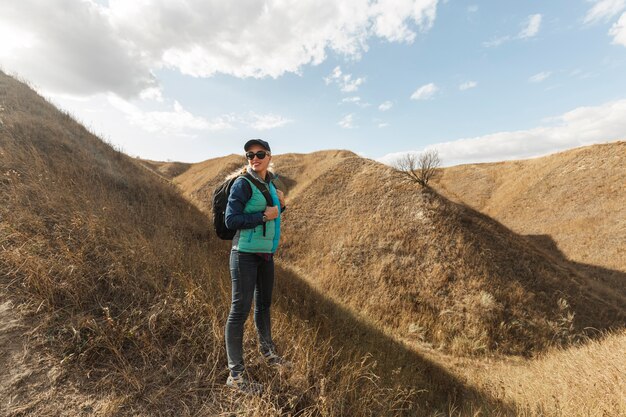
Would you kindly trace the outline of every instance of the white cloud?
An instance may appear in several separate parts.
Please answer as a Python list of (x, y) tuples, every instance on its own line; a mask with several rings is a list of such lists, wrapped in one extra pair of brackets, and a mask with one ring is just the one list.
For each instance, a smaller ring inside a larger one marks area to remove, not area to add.
[(409, 97), (413, 100), (427, 100), (433, 97), (434, 94), (439, 90), (437, 86), (433, 83), (429, 83), (420, 87)]
[(328, 85), (332, 83), (337, 84), (342, 92), (354, 92), (358, 90), (359, 86), (365, 82), (365, 77), (359, 77), (355, 79), (352, 78), (352, 74), (344, 74), (339, 65), (333, 69), (333, 71), (328, 77), (324, 78), (326, 84)]
[(489, 48), (493, 47), (497, 47), (509, 41), (523, 39), (527, 39), (536, 36), (540, 29), (542, 18), (542, 14), (534, 14), (527, 17), (527, 18), (523, 23), (523, 27), (520, 31), (516, 36), (507, 35), (494, 38), (488, 41), (483, 42), (483, 46)]
[(526, 25), (520, 32), (517, 37), (520, 39), (530, 38), (536, 36), (539, 31), (542, 20), (542, 14), (535, 14), (529, 16), (527, 20)]
[(507, 35), (507, 36), (498, 37), (493, 39), (492, 40), (483, 42), (483, 46), (488, 48), (492, 47), (496, 47), (512, 39), (511, 37)]
[[(16, 72), (47, 89), (65, 93), (93, 94), (110, 91), (124, 97), (137, 97), (143, 90), (157, 85), (153, 71), (166, 67), (196, 77), (207, 77), (220, 73), (241, 77), (278, 77), (288, 72), (299, 73), (304, 65), (317, 65), (325, 60), (329, 52), (355, 60), (368, 50), (368, 41), (375, 37), (392, 42), (412, 42), (418, 33), (428, 31), (434, 25), (438, 0), (355, 0), (340, 2), (332, 0), (278, 0), (233, 2), (218, 0), (190, 0), (183, 2), (164, 0), (110, 0), (103, 5), (91, 0), (58, 0), (50, 4), (36, 0), (21, 0), (17, 2), (0, 1), (0, 28), (20, 21), (20, 29), (27, 34), (18, 38), (36, 40), (30, 48), (4, 37), (0, 52), (0, 65), (10, 72)], [(363, 79), (344, 82), (345, 92), (356, 91)]]
[(292, 120), (283, 117), (283, 116), (271, 114), (261, 115), (253, 113), (251, 115), (251, 120), (247, 123), (252, 127), (257, 130), (267, 130), (284, 126), (284, 125), (292, 122)]
[(17, 51), (32, 48), (36, 43), (36, 39), (33, 34), (20, 28), (20, 25), (16, 25), (9, 22), (3, 22), (0, 26), (0, 39), (3, 39), (0, 43), (0, 59), (2, 58), (6, 59)]
[(351, 129), (355, 127), (354, 123), (355, 121), (354, 112), (343, 117), (338, 123), (338, 125), (342, 127), (342, 128)]
[(433, 25), (436, 15), (436, 7), (439, 0), (379, 0), (371, 4), (371, 12), (373, 20), (373, 31), (376, 35), (389, 41), (408, 42), (413, 42), (416, 36), (415, 32), (407, 23), (411, 22), (417, 25), (418, 29), (423, 32), (429, 30)]
[(621, 45), (626, 46), (626, 13), (623, 13), (617, 22), (613, 24), (609, 32), (610, 35), (613, 36), (613, 43)]
[(171, 110), (163, 111), (144, 111), (136, 105), (113, 94), (108, 94), (108, 101), (114, 108), (122, 112), (130, 123), (150, 133), (157, 133), (168, 136), (193, 136), (201, 131), (218, 131), (232, 129), (241, 126), (247, 126), (260, 131), (281, 127), (293, 121), (282, 116), (273, 114), (259, 114), (252, 112), (243, 115), (227, 114), (221, 115), (210, 120), (193, 114), (184, 108), (178, 101), (174, 101)]
[(467, 7), (467, 11), (470, 13), (475, 13), (479, 10), (479, 6), (477, 5), (471, 5)]
[(44, 89), (60, 93), (89, 95), (112, 90), (122, 97), (138, 96), (143, 90), (158, 86), (152, 73), (149, 60), (136, 45), (121, 38), (116, 34), (114, 26), (100, 7), (88, 1), (59, 0), (46, 5), (36, 0), (22, 0), (18, 2), (0, 2), (0, 27), (15, 28), (14, 22), (20, 22), (17, 34), (24, 41), (12, 42), (11, 54), (4, 56), (0, 53), (0, 63), (8, 72), (15, 72)]
[(378, 128), (384, 128), (389, 126), (389, 123), (383, 122), (378, 124)]
[(358, 78), (354, 80), (351, 80), (349, 75), (345, 75), (341, 88), (342, 93), (343, 92), (352, 92), (357, 91), (359, 86), (365, 81), (365, 78)]
[(545, 80), (550, 77), (552, 73), (549, 71), (544, 71), (534, 75), (529, 78), (529, 82), (535, 83), (539, 83)]
[(342, 103), (346, 103), (353, 104), (357, 106), (362, 108), (366, 108), (371, 106), (371, 104), (362, 100), (361, 97), (357, 96), (350, 96), (352, 97), (347, 97), (342, 99), (340, 104)]
[(459, 90), (463, 91), (477, 87), (478, 83), (475, 81), (468, 81), (459, 85)]
[(386, 101), (382, 103), (381, 103), (378, 108), (379, 110), (384, 112), (389, 110), (393, 107), (393, 103), (390, 101)]
[(108, 99), (110, 104), (117, 109), (124, 113), (127, 119), (131, 124), (135, 125), (148, 132), (167, 135), (188, 136), (193, 131), (214, 131), (232, 128), (236, 117), (227, 115), (219, 117), (210, 121), (202, 117), (196, 116), (184, 109), (180, 102), (174, 101), (172, 111), (143, 111), (135, 105), (123, 99), (111, 94)]
[(158, 102), (162, 102), (164, 101), (161, 88), (155, 87), (150, 87), (140, 92), (140, 98), (146, 100), (153, 100)]
[(336, 66), (330, 75), (324, 78), (326, 85), (328, 85), (332, 83), (338, 83), (342, 78), (342, 72), (340, 66)]
[(626, 0), (598, 0), (585, 16), (584, 21), (585, 24), (592, 24), (601, 21), (608, 21), (626, 8)]
[[(575, 147), (617, 140), (626, 138), (626, 99), (591, 107), (583, 107), (577, 108), (558, 117), (549, 119), (547, 122), (554, 124), (521, 131), (501, 132), (478, 137), (465, 138), (449, 142), (440, 143), (426, 146), (423, 150), (436, 149), (439, 153), (444, 165), (448, 166), (465, 163), (488, 162), (535, 157)], [(400, 152), (386, 155), (378, 160), (384, 163), (391, 164), (407, 152)]]

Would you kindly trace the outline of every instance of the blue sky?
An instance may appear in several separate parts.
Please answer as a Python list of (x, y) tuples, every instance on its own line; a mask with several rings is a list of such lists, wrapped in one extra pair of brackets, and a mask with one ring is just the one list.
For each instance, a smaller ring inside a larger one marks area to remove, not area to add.
[(239, 151), (247, 138), (258, 137), (268, 140), (277, 154), (342, 148), (391, 164), (398, 155), (434, 148), (440, 152), (444, 165), (532, 157), (583, 145), (626, 138), (626, 0), (482, 1), (394, 0), (244, 1), (234, 2), (145, 0), (141, 2), (58, 0), (43, 5), (35, 0), (0, 4), (0, 68), (30, 81), (41, 93), (128, 154), (151, 159), (195, 162)]

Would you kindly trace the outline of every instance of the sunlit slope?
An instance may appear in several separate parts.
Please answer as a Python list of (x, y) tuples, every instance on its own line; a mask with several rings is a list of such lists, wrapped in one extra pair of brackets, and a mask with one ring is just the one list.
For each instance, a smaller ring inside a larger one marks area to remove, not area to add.
[(74, 403), (74, 397), (93, 398), (92, 408), (114, 410), (123, 406), (152, 416), (168, 412), (168, 398), (176, 397), (195, 408), (189, 394), (195, 389), (206, 390), (204, 381), (216, 379), (211, 364), (225, 361), (220, 334), (212, 330), (220, 327), (229, 297), (221, 291), (219, 281), (228, 274), (227, 268), (206, 255), (219, 252), (221, 245), (209, 238), (209, 223), (204, 215), (184, 199), (173, 185), (168, 185), (127, 156), (115, 150), (44, 100), (26, 86), (0, 72), (0, 164), (1, 170), (0, 193), (3, 203), (0, 207), (0, 291), (32, 311), (37, 328), (23, 330), (41, 343), (28, 343), (31, 349), (43, 345), (44, 351), (23, 353), (49, 359), (54, 366), (55, 381), (42, 377), (39, 384), (35, 383), (38, 370), (27, 370), (24, 377), (1, 387), (11, 393), (12, 402), (2, 402), (0, 415), (13, 415), (19, 410), (29, 410), (30, 415), (75, 415), (82, 405)]
[(284, 186), (284, 190), (288, 193), (289, 197), (295, 197), (310, 184), (315, 181), (325, 181), (325, 174), (331, 170), (345, 159), (358, 156), (352, 152), (345, 150), (327, 150), (304, 154), (291, 153), (277, 156), (273, 162), (275, 171), (278, 173), (279, 178)]
[(156, 173), (158, 175), (170, 180), (175, 177), (180, 175), (192, 166), (190, 163), (174, 162), (165, 162), (148, 160), (144, 160), (138, 159), (138, 160), (142, 165)]
[(196, 203), (202, 210), (210, 212), (210, 207), (213, 190), (227, 177), (245, 165), (245, 157), (233, 154), (223, 157), (212, 159), (191, 165), (185, 172), (173, 179), (174, 183), (178, 185), (186, 196)]
[[(443, 169), (442, 176), (434, 181), (434, 187), (447, 196), (461, 201), (501, 222), (516, 232), (526, 235), (548, 236), (555, 241), (557, 246), (543, 245), (558, 255), (560, 251), (568, 259), (584, 264), (591, 264), (607, 269), (591, 271), (591, 274), (607, 280), (615, 285), (624, 283), (624, 273), (626, 269), (626, 141), (583, 147), (535, 159), (483, 164), (462, 165)], [(617, 275), (608, 269), (622, 272)]]
[[(461, 401), (488, 409), (502, 409), (501, 404), (464, 385), (440, 367), (350, 313), (288, 269), (278, 266), (273, 319), (275, 341), (295, 364), (287, 374), (267, 367), (259, 360), (252, 324), (249, 320), (245, 348), (248, 370), (267, 387), (261, 398), (237, 396), (223, 386), (227, 374), (223, 330), (230, 303), (230, 278), (228, 268), (228, 244), (213, 236), (209, 219), (185, 199), (177, 188), (135, 160), (113, 149), (19, 82), (0, 72), (0, 235), (0, 319), (13, 316), (5, 313), (12, 304), (29, 313), (29, 321), (0, 327), (1, 361), (10, 371), (10, 378), (0, 378), (0, 397), (12, 400), (0, 402), (0, 415), (38, 415), (73, 416), (77, 414), (151, 416), (201, 416), (224, 415), (270, 416), (435, 415), (457, 405)], [(4, 344), (8, 337), (24, 340)]]
[[(175, 177), (173, 181), (182, 189), (183, 193), (187, 196), (206, 212), (210, 212), (210, 207), (213, 190), (229, 176), (241, 170), (247, 163), (243, 156), (233, 154), (223, 157), (215, 158), (194, 164), (182, 174)], [(308, 154), (284, 154), (274, 156), (272, 162), (274, 170), (278, 173), (278, 185), (291, 196), (296, 194), (304, 187), (312, 181), (317, 180), (327, 170), (339, 161), (347, 157), (355, 156), (353, 152), (339, 150), (321, 151)], [(297, 183), (293, 178), (297, 178)]]
[[(586, 326), (602, 327), (622, 322), (624, 305), (599, 294), (574, 270), (556, 266), (540, 252), (529, 246), (526, 241), (491, 219), (435, 194), (423, 192), (413, 184), (401, 183), (390, 169), (374, 162), (357, 157), (346, 159), (298, 194), (291, 203), (284, 222), (285, 239), (281, 253), (283, 259), (315, 283), (372, 320), (392, 330), (397, 336), (424, 340), (447, 350), (462, 352), (498, 351), (516, 353), (539, 349), (562, 337), (567, 339)], [(574, 313), (574, 329), (565, 330), (568, 313)]]
[(475, 385), (494, 395), (516, 404), (517, 414), (524, 417), (563, 416), (580, 416), (597, 417), (626, 415), (626, 360), (626, 331), (623, 330), (600, 340), (588, 341), (582, 345), (565, 349), (556, 349), (531, 360), (492, 362), (475, 366), (471, 365), (464, 367), (462, 373), (469, 374), (468, 383)]
[[(285, 183), (288, 191), (288, 209), (285, 213), (283, 240), (278, 257), (319, 288), (377, 325), (387, 329), (397, 337), (424, 343), (452, 352), (477, 353), (495, 350), (510, 353), (525, 353), (540, 349), (553, 342), (574, 340), (585, 326), (603, 327), (623, 322), (623, 307), (619, 300), (597, 292), (586, 279), (567, 266), (557, 266), (522, 238), (491, 219), (432, 193), (424, 193), (416, 185), (404, 183), (387, 167), (344, 151), (328, 151), (304, 155), (277, 156), (274, 161), (276, 171)], [(193, 196), (194, 189), (186, 189)]]

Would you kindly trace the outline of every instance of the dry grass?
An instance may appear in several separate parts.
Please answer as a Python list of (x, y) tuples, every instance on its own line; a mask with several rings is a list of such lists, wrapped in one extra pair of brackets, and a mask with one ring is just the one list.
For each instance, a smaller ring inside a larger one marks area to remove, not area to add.
[(187, 390), (207, 389), (206, 383), (224, 374), (217, 365), (223, 358), (219, 325), (224, 313), (218, 307), (226, 298), (219, 279), (226, 268), (203, 255), (215, 248), (207, 239), (208, 223), (200, 213), (179, 196), (174, 188), (164, 185), (125, 156), (100, 141), (66, 115), (62, 115), (23, 85), (1, 74), (0, 98), (4, 107), (0, 157), (3, 178), (1, 190), (3, 202), (0, 227), (2, 250), (0, 269), (6, 289), (36, 310), (46, 338), (68, 372), (87, 377), (85, 383), (96, 392), (114, 392), (125, 398), (141, 399), (146, 407), (163, 400), (162, 388), (178, 384), (183, 376), (189, 383)]
[(599, 340), (589, 341), (584, 345), (566, 350), (559, 349), (549, 352), (531, 361), (502, 361), (474, 366), (475, 373), (464, 371), (469, 384), (474, 384), (502, 401), (515, 402), (517, 415), (524, 417), (557, 416), (582, 416), (597, 417), (626, 415), (626, 333), (622, 331)]
[[(287, 186), (290, 208), (285, 214), (284, 237), (278, 257), (317, 288), (350, 307), (366, 320), (384, 328), (393, 336), (458, 354), (482, 354), (493, 351), (528, 355), (554, 344), (568, 344), (581, 337), (585, 327), (603, 328), (623, 325), (625, 307), (618, 296), (608, 297), (571, 265), (557, 265), (542, 252), (522, 238), (491, 219), (461, 205), (455, 204), (436, 194), (400, 181), (389, 168), (343, 151), (328, 151), (305, 155), (281, 155), (274, 158), (276, 170)], [(213, 168), (201, 179), (202, 166), (195, 167), (195, 185), (218, 182), (213, 175), (221, 164), (218, 159), (202, 163)], [(205, 191), (188, 181), (186, 173), (174, 180), (183, 187), (187, 195), (196, 196)]]
[(581, 264), (594, 265), (601, 268), (588, 268), (588, 275), (603, 280), (611, 285), (622, 285), (626, 268), (626, 164), (626, 141), (617, 141), (612, 143), (583, 147), (535, 159), (494, 163), (462, 165), (443, 169), (442, 174), (435, 182), (435, 186), (441, 193), (464, 203), (496, 219), (520, 234), (548, 236), (554, 241), (542, 246), (558, 260), (563, 257)]
[[(0, 208), (0, 299), (10, 296), (17, 307), (28, 314), (23, 325), (31, 328), (32, 343), (23, 344), (26, 353), (9, 358), (30, 367), (27, 357), (39, 357), (37, 371), (0, 384), (0, 393), (11, 392), (15, 401), (0, 404), (0, 415), (76, 415), (78, 411), (95, 415), (156, 415), (199, 416), (220, 415), (365, 416), (369, 415), (464, 416), (514, 416), (535, 403), (490, 389), (488, 373), (461, 372), (439, 352), (425, 348), (425, 341), (450, 352), (525, 351), (575, 337), (586, 322), (612, 323), (620, 309), (586, 294), (576, 273), (554, 266), (497, 223), (433, 194), (422, 194), (406, 184), (397, 185), (388, 170), (343, 151), (277, 157), (276, 168), (289, 192), (285, 244), (277, 274), (274, 322), (277, 342), (295, 364), (291, 373), (275, 372), (259, 363), (250, 322), (245, 347), (250, 372), (268, 386), (261, 398), (234, 396), (222, 386), (227, 374), (222, 332), (231, 295), (227, 263), (228, 243), (214, 239), (208, 217), (182, 197), (174, 186), (97, 139), (68, 116), (59, 113), (26, 86), (0, 73), (0, 194), (4, 203)], [(239, 156), (192, 166), (174, 179), (197, 204), (205, 204), (209, 188), (242, 163)], [(609, 339), (589, 345), (591, 350), (613, 349)], [(518, 382), (532, 389), (532, 376), (521, 378)], [(562, 378), (572, 378), (572, 371), (563, 370)], [(569, 311), (577, 313), (570, 328)], [(42, 371), (48, 363), (54, 374)], [(546, 415), (561, 415), (546, 408)], [(550, 407), (548, 398), (538, 405)], [(557, 302), (567, 297), (569, 306)]]
[[(192, 165), (180, 175), (173, 178), (173, 182), (178, 185), (185, 195), (197, 206), (206, 213), (210, 213), (211, 198), (213, 190), (228, 176), (246, 164), (245, 158), (241, 155), (232, 154), (224, 157), (216, 158)], [(277, 184), (291, 196), (295, 195), (334, 166), (336, 162), (348, 157), (355, 157), (354, 153), (347, 151), (321, 151), (308, 154), (285, 154), (274, 157), (273, 161), (279, 161), (279, 168)], [(297, 178), (297, 182), (292, 178)]]
[(163, 177), (168, 180), (181, 175), (191, 167), (191, 164), (187, 163), (175, 162), (164, 162), (148, 160), (138, 160), (142, 165), (151, 170), (158, 175)]
[[(378, 164), (358, 158), (345, 160), (293, 199), (285, 216), (285, 237), (281, 257), (310, 280), (374, 322), (394, 331), (398, 337), (410, 337), (430, 343), (440, 349), (465, 354), (483, 353), (489, 351), (524, 354), (543, 349), (553, 342), (569, 342), (586, 326), (600, 328), (612, 324), (618, 326), (623, 323), (624, 305), (615, 300), (605, 300), (595, 294), (590, 284), (574, 271), (558, 267), (519, 237), (491, 219), (463, 206), (452, 203), (434, 193), (420, 191), (410, 184), (399, 184), (392, 171)], [(568, 304), (558, 304), (562, 298)]]
[[(0, 195), (4, 203), (0, 209), (0, 278), (2, 299), (9, 295), (20, 309), (28, 314), (24, 325), (34, 327), (32, 339), (25, 349), (55, 369), (55, 379), (38, 372), (1, 382), (0, 391), (14, 393), (14, 402), (0, 404), (2, 415), (76, 415), (78, 409), (98, 415), (218, 415), (223, 413), (254, 416), (429, 415), (453, 401), (470, 400), (495, 411), (505, 407), (462, 385), (451, 375), (382, 334), (315, 290), (286, 268), (279, 268), (274, 322), (277, 342), (295, 363), (293, 371), (285, 375), (264, 367), (256, 358), (251, 322), (245, 343), (250, 372), (268, 387), (258, 399), (234, 395), (222, 386), (227, 374), (222, 332), (231, 296), (227, 266), (228, 243), (215, 240), (207, 217), (181, 196), (177, 189), (92, 135), (68, 116), (60, 113), (26, 86), (0, 73), (0, 119)], [(28, 366), (24, 355), (13, 355), (11, 360)], [(28, 382), (37, 376), (38, 384)]]
[[(326, 151), (304, 155), (292, 154), (275, 156), (274, 161), (288, 192), (289, 209), (285, 214), (285, 234), (280, 253), (281, 260), (318, 289), (347, 305), (351, 313), (385, 330), (385, 334), (403, 342), (411, 351), (418, 352), (450, 372), (467, 387), (472, 387), (509, 406), (495, 412), (492, 399), (487, 407), (479, 401), (453, 402), (432, 415), (499, 415), (546, 416), (621, 415), (623, 408), (619, 372), (605, 379), (606, 369), (615, 369), (621, 362), (621, 352), (615, 353), (612, 339), (593, 341), (584, 335), (596, 333), (587, 327), (624, 327), (624, 293), (611, 288), (589, 275), (585, 265), (564, 259), (558, 261), (534, 240), (516, 234), (484, 215), (432, 193), (399, 183), (391, 171), (344, 151)], [(441, 354), (432, 347), (458, 354), (483, 354), (492, 351), (541, 355), (539, 359), (499, 359), (489, 356), (473, 359)], [(595, 390), (574, 388), (580, 368), (584, 368), (589, 381), (595, 383)], [(571, 355), (576, 357), (575, 365), (560, 367), (556, 365)], [(219, 182), (212, 174), (202, 178), (202, 170), (198, 168), (196, 180)], [(554, 354), (554, 346), (567, 346), (573, 342), (576, 347)], [(595, 392), (605, 391), (599, 408)], [(216, 159), (202, 163), (217, 169)], [(188, 196), (197, 192), (192, 188), (183, 188)], [(559, 381), (570, 381), (571, 391)], [(521, 376), (507, 380), (507, 373)], [(570, 406), (558, 408), (554, 405), (566, 403)], [(547, 395), (532, 394), (541, 390)]]

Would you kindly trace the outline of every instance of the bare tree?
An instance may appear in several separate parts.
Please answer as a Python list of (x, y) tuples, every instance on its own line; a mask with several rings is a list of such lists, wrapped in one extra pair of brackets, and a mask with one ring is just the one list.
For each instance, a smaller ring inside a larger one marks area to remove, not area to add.
[(397, 170), (408, 177), (412, 181), (419, 183), (422, 187), (427, 187), (429, 181), (433, 176), (435, 174), (441, 163), (437, 150), (428, 150), (420, 154), (408, 153), (401, 157), (394, 165)]

